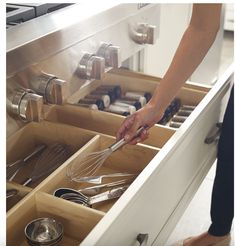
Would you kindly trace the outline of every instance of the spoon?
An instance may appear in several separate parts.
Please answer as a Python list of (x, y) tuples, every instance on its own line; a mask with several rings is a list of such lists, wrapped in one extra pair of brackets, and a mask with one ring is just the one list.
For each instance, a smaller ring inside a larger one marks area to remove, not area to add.
[(116, 188), (110, 190), (99, 194), (94, 196), (88, 197), (76, 190), (69, 188), (60, 188), (56, 190), (55, 190), (53, 195), (57, 197), (62, 198), (66, 200), (75, 202), (85, 206), (90, 207), (94, 204), (97, 203), (116, 198), (119, 198), (126, 190), (129, 186), (130, 185), (127, 185), (123, 186)]

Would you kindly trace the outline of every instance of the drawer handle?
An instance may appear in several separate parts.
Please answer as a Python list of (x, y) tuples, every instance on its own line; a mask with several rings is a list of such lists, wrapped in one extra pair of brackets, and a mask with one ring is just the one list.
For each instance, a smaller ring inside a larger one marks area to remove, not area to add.
[(222, 125), (222, 123), (216, 123), (216, 127), (212, 129), (213, 130), (209, 133), (204, 142), (207, 144), (212, 144), (214, 142), (218, 142), (221, 131)]
[(138, 234), (137, 239), (138, 243), (139, 241), (139, 246), (146, 246), (147, 244), (148, 238), (148, 234), (140, 234), (142, 233)]

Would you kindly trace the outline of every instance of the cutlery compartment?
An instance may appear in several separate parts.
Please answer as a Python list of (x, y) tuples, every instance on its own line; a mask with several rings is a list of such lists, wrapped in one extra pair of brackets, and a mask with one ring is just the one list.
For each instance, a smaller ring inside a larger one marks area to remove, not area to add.
[[(63, 106), (55, 106), (51, 108), (46, 117), (46, 120), (52, 122), (58, 122), (75, 126), (97, 132), (110, 135), (115, 136), (121, 124), (125, 118), (122, 116), (109, 113), (101, 111), (91, 110), (84, 108), (71, 105), (65, 105)], [(150, 134), (148, 139), (142, 143), (161, 149), (168, 140), (169, 140), (176, 130), (172, 128), (156, 124), (149, 130)]]
[[(7, 198), (6, 203), (6, 208), (7, 212), (9, 210), (15, 205), (22, 199), (32, 191), (32, 188), (24, 186), (22, 186), (16, 183), (12, 182), (8, 182), (7, 181), (6, 186), (7, 191), (11, 191), (9, 192), (12, 194), (11, 192), (13, 190), (17, 192), (16, 194), (12, 196)], [(8, 192), (7, 193), (8, 196)]]
[[(84, 99), (84, 97), (88, 95), (101, 86), (112, 86), (116, 85), (120, 86), (121, 90), (121, 95), (124, 96), (126, 92), (142, 92), (149, 93), (153, 94), (159, 83), (161, 79), (156, 77), (149, 76), (142, 74), (124, 70), (120, 69), (116, 70), (111, 70), (111, 72), (105, 74), (104, 79), (99, 81), (93, 81), (84, 86), (78, 91), (74, 94), (68, 99), (68, 103), (76, 105), (80, 99)], [(181, 106), (186, 105), (192, 106), (196, 107), (208, 92), (210, 88), (203, 87), (199, 85), (192, 83), (188, 83), (180, 89), (178, 94), (177, 94), (176, 98), (180, 99)], [(176, 106), (175, 104), (170, 106), (166, 109), (165, 114), (162, 120), (157, 124), (168, 125), (174, 115), (178, 115), (182, 116), (182, 112), (178, 113), (180, 105)], [(184, 116), (189, 116), (193, 110), (188, 110), (187, 114), (183, 113)], [(171, 124), (172, 128), (177, 128), (175, 126)], [(126, 116), (120, 116), (124, 118)], [(113, 114), (116, 116), (118, 114)]]
[(59, 221), (63, 224), (64, 230), (64, 235), (62, 240), (60, 244), (62, 246), (75, 246), (79, 245), (81, 241), (85, 238), (95, 225), (101, 220), (104, 215), (102, 212), (97, 211), (78, 205), (74, 203), (70, 203), (66, 201), (41, 192), (38, 192), (27, 198), (24, 203), (22, 203), (18, 206), (12, 209), (8, 215), (7, 224), (7, 245), (12, 246), (28, 246), (24, 233), (24, 229), (27, 224), (31, 221), (38, 218), (47, 217), (53, 218)]
[[(106, 183), (121, 180), (127, 180), (128, 184), (132, 183), (136, 176), (144, 169), (157, 153), (158, 149), (153, 147), (149, 147), (142, 145), (126, 145), (110, 155), (105, 161), (95, 174), (95, 176), (99, 175), (117, 173), (126, 173), (137, 174), (133, 177), (121, 177), (103, 178), (102, 183)], [(56, 189), (64, 187), (73, 189), (78, 190), (87, 187), (91, 187), (97, 184), (86, 183), (82, 183), (73, 181), (67, 176), (67, 168), (72, 165), (77, 165), (79, 166), (86, 156), (86, 155), (95, 151), (103, 150), (108, 147), (115, 142), (115, 138), (107, 136), (95, 136), (90, 142), (83, 150), (78, 153), (75, 153), (73, 157), (64, 164), (63, 169), (57, 170), (56, 174), (54, 174), (40, 187), (40, 191), (46, 192), (52, 195)], [(117, 199), (114, 199), (102, 202), (92, 205), (92, 208), (105, 212), (107, 212), (113, 205)]]
[[(42, 122), (40, 123), (30, 123), (10, 137), (8, 138), (7, 145), (7, 163), (14, 163), (15, 161), (24, 159), (27, 156), (38, 146), (42, 144), (49, 146), (48, 151), (52, 144), (57, 143), (69, 146), (69, 150), (66, 150), (66, 155), (62, 155), (62, 151), (60, 148), (52, 151), (48, 153), (47, 148), (41, 153), (30, 161), (23, 164), (16, 175), (13, 180), (15, 183), (22, 184), (34, 173), (34, 182), (29, 183), (28, 186), (33, 188), (35, 187), (52, 172), (56, 169), (51, 167), (57, 168), (67, 159), (74, 153), (81, 148), (93, 138), (96, 134), (96, 133), (70, 126), (66, 125), (47, 122)], [(46, 174), (41, 176), (40, 174)]]

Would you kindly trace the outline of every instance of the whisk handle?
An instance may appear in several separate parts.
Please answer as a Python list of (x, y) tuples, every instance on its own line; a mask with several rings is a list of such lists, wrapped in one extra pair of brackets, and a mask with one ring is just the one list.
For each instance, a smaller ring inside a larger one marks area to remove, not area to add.
[(32, 178), (27, 178), (29, 179), (25, 180), (23, 184), (21, 185), (26, 186), (28, 185), (28, 184), (32, 182)]
[[(120, 148), (129, 142), (130, 141), (126, 141), (123, 137), (122, 139), (115, 143), (109, 147), (112, 151), (113, 152)], [(148, 127), (143, 126), (139, 128), (136, 133), (132, 140), (137, 137), (138, 137), (141, 132)]]

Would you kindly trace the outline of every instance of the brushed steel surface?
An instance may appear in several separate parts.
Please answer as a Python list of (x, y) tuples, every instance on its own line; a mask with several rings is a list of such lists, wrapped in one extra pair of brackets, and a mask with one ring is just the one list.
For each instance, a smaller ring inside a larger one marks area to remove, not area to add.
[(132, 32), (132, 38), (136, 43), (143, 44), (154, 44), (156, 39), (156, 26), (152, 25), (150, 25), (147, 23), (140, 23), (136, 26), (138, 27), (133, 27)]
[(59, 79), (55, 76), (50, 74), (43, 73), (40, 75), (35, 77), (31, 80), (29, 82), (30, 89), (34, 90), (36, 93), (43, 96), (46, 103), (57, 104), (61, 105), (62, 104), (63, 104), (68, 96), (68, 84), (66, 81)]
[[(7, 30), (7, 85), (11, 86), (12, 83), (24, 88), (32, 88), (31, 82), (42, 74), (52, 74), (62, 81), (66, 81), (67, 93), (66, 99), (69, 103), (72, 97), (76, 102), (76, 92), (82, 87), (94, 80), (92, 75), (81, 79), (78, 75), (79, 62), (85, 53), (96, 54), (100, 47), (103, 43), (112, 44), (113, 49), (110, 55), (110, 59), (106, 58), (107, 62), (105, 72), (109, 71), (111, 67), (119, 66), (124, 61), (146, 47), (146, 45), (136, 44), (131, 37), (131, 28), (139, 23), (146, 23), (153, 25), (159, 26), (159, 18), (160, 8), (158, 4), (151, 4), (140, 6), (137, 4), (121, 4), (107, 3), (104, 5), (96, 4), (95, 8), (91, 8), (89, 4), (85, 3), (81, 4), (76, 4), (54, 13), (42, 16)], [(8, 122), (14, 125), (21, 126), (18, 121), (15, 123), (8, 114)], [(64, 92), (61, 86), (61, 90), (57, 90), (62, 99)], [(88, 75), (93, 73), (88, 71)], [(101, 79), (102, 76), (95, 77)], [(156, 29), (158, 34), (159, 28)], [(9, 128), (14, 130), (14, 127)]]
[[(15, 28), (7, 30), (7, 76), (10, 76), (32, 64), (38, 63), (50, 57), (91, 37), (93, 37), (92, 43), (98, 41), (97, 49), (101, 41), (107, 42), (105, 37), (98, 40), (96, 39), (95, 35), (105, 30), (108, 32), (109, 39), (112, 39), (113, 34), (118, 40), (122, 39), (118, 27), (114, 33), (110, 33), (108, 29), (124, 20), (129, 20), (133, 15), (133, 22), (138, 21), (138, 17), (135, 21), (134, 15), (140, 16), (139, 22), (144, 19), (150, 24), (156, 24), (154, 19), (158, 19), (158, 7), (153, 4), (150, 4), (140, 9), (137, 8), (137, 4), (123, 4), (119, 5), (113, 4), (98, 5), (94, 8), (90, 8), (90, 4), (83, 4), (73, 5), (55, 13), (43, 16), (20, 25)], [(128, 36), (128, 29), (126, 28), (120, 30), (124, 36)], [(112, 43), (121, 47), (120, 42), (112, 42)], [(91, 52), (90, 48), (83, 51)], [(17, 60), (13, 59), (17, 56)]]
[(119, 68), (121, 66), (120, 55), (120, 48), (119, 46), (111, 45), (113, 44), (102, 43), (100, 47), (97, 52), (97, 55), (103, 57), (105, 60), (105, 65), (112, 68)]

